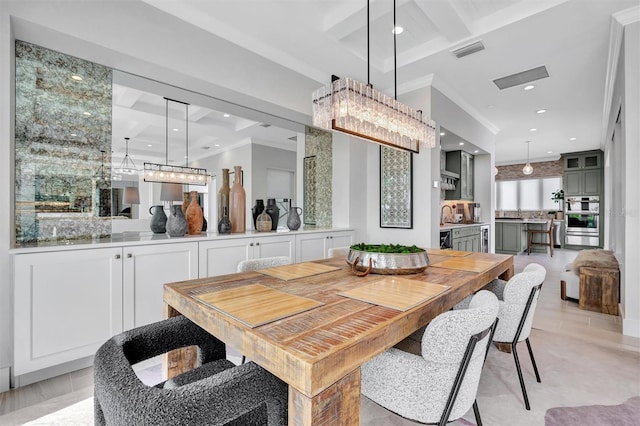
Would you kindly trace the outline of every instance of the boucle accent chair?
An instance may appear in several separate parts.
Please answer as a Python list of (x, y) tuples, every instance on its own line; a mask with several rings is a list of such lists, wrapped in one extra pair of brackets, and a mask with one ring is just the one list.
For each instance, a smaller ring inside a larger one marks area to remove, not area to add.
[(546, 269), (541, 265), (533, 263), (526, 266), (522, 272), (513, 276), (509, 281), (495, 280), (484, 288), (495, 293), (500, 300), (499, 304), (500, 308), (498, 316), (499, 321), (493, 338), (493, 342), (510, 344), (513, 355), (522, 391), (526, 409), (530, 411), (530, 406), (517, 351), (516, 344), (525, 340), (538, 384), (541, 381), (529, 339), (535, 310), (542, 285), (546, 276)]
[(275, 256), (273, 257), (269, 257), (254, 259), (245, 260), (240, 262), (237, 267), (237, 272), (248, 272), (273, 267), (287, 265), (292, 263), (290, 258), (286, 256)]
[(468, 309), (445, 312), (435, 318), (426, 328), (421, 343), (421, 355), (416, 355), (393, 347), (364, 364), (361, 370), (361, 388), (364, 395), (381, 406), (403, 417), (424, 423), (437, 423), (441, 425), (462, 417), (473, 406), (477, 423), (481, 425), (480, 415), (475, 399), (480, 378), (498, 311), (498, 299), (489, 291), (480, 291), (473, 298)]
[[(223, 343), (184, 317), (180, 316), (130, 330), (113, 337), (99, 348), (94, 359), (95, 425), (131, 426), (172, 425), (285, 425), (287, 421), (287, 385), (252, 362), (237, 367), (225, 358), (225, 347)], [(172, 350), (197, 344), (201, 366), (154, 386), (148, 386), (141, 382), (134, 371), (132, 365)]]

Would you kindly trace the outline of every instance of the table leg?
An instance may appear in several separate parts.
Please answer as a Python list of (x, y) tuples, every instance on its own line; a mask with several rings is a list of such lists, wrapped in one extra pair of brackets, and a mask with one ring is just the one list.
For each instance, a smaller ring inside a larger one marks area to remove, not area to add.
[(507, 281), (513, 277), (514, 275), (514, 268), (513, 263), (508, 269), (499, 276), (500, 279)]
[(360, 425), (360, 404), (361, 380), (360, 369), (358, 368), (314, 397), (310, 398), (289, 385), (289, 401), (288, 424), (294, 426), (331, 425)]
[[(162, 356), (163, 370), (163, 379), (167, 380), (192, 369), (197, 366), (197, 346), (190, 346), (182, 349), (178, 349), (167, 353)], [(169, 305), (165, 304), (165, 318), (171, 318), (182, 314)]]

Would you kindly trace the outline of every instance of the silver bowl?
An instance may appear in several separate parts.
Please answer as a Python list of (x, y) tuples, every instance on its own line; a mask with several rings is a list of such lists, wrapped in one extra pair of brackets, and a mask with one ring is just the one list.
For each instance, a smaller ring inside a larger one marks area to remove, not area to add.
[(351, 249), (347, 255), (346, 260), (348, 264), (352, 265), (352, 269), (362, 272), (367, 270), (371, 261), (371, 273), (391, 275), (412, 274), (424, 271), (429, 264), (429, 259), (426, 251), (415, 253), (380, 253), (363, 251)]

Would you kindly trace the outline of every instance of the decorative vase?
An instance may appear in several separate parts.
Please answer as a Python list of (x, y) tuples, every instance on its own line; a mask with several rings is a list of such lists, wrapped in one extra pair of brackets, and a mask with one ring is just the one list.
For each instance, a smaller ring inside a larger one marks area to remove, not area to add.
[(271, 217), (272, 225), (272, 230), (276, 230), (278, 225), (279, 217), (279, 213), (280, 209), (278, 208), (276, 204), (275, 199), (268, 199), (267, 207), (265, 209), (266, 213)]
[(186, 218), (188, 226), (188, 231), (187, 231), (189, 235), (200, 235), (202, 231), (203, 223), (203, 213), (202, 209), (199, 204), (197, 198), (197, 191), (191, 191), (191, 201), (186, 210)]
[(291, 230), (293, 231), (298, 230), (301, 224), (300, 214), (302, 214), (302, 209), (299, 207), (290, 207), (288, 215), (287, 223), (287, 227)]
[(223, 209), (222, 217), (218, 224), (218, 233), (221, 234), (230, 234), (231, 232), (231, 223), (229, 219), (228, 212), (228, 207), (225, 206)]
[(149, 207), (149, 212), (152, 216), (150, 223), (150, 228), (152, 232), (157, 234), (166, 233), (166, 227), (167, 217), (165, 213), (162, 205), (157, 205)]
[(256, 230), (259, 232), (270, 232), (272, 229), (272, 222), (270, 217), (267, 213), (267, 212), (263, 210), (258, 216), (256, 222)]
[(183, 202), (181, 206), (181, 209), (184, 216), (186, 217), (186, 211), (189, 205), (189, 192), (183, 192)]
[(262, 199), (258, 199), (256, 200), (256, 204), (252, 209), (253, 221), (254, 225), (254, 229), (258, 230), (257, 229), (257, 225), (256, 222), (259, 215), (263, 212), (265, 207)]
[(246, 195), (241, 183), (241, 166), (234, 166), (234, 182), (229, 194), (229, 208), (232, 233), (244, 233), (246, 230)]
[(203, 219), (202, 232), (206, 232), (208, 228), (208, 223), (204, 214), (204, 212), (202, 209), (203, 215)]
[(169, 236), (174, 237), (180, 237), (184, 236), (187, 230), (187, 222), (182, 212), (181, 205), (171, 205), (171, 214), (167, 220), (166, 225), (166, 230)]
[(223, 217), (223, 213), (225, 206), (227, 209), (227, 215), (229, 211), (229, 198), (230, 194), (229, 177), (229, 169), (223, 167), (222, 172), (222, 184), (218, 192), (218, 209), (217, 220), (218, 224), (222, 219)]

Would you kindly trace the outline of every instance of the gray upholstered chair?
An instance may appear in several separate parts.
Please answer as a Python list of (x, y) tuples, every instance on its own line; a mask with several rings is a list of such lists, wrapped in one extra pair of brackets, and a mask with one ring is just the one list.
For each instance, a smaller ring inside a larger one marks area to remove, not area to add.
[(275, 256), (273, 257), (269, 257), (253, 259), (245, 260), (240, 262), (237, 267), (237, 272), (245, 272), (254, 271), (267, 268), (286, 265), (293, 263), (290, 258), (286, 256)]
[(493, 280), (485, 289), (492, 291), (498, 297), (500, 308), (498, 316), (499, 322), (492, 341), (499, 343), (506, 343), (510, 345), (513, 354), (526, 408), (530, 411), (530, 406), (523, 377), (516, 346), (518, 342), (525, 341), (528, 349), (537, 382), (541, 381), (529, 339), (535, 310), (542, 285), (546, 276), (546, 269), (539, 264), (533, 263), (526, 266), (522, 272), (515, 275), (507, 282), (500, 280)]
[(339, 257), (346, 258), (349, 252), (350, 248), (351, 247), (336, 247), (334, 248), (329, 248), (328, 251), (328, 257)]
[(480, 414), (475, 399), (480, 378), (498, 311), (498, 299), (489, 291), (480, 291), (473, 298), (468, 309), (445, 312), (434, 319), (425, 330), (421, 345), (421, 354), (413, 354), (393, 347), (364, 364), (361, 370), (361, 387), (363, 395), (389, 410), (403, 417), (425, 423), (437, 423), (443, 426), (446, 422), (461, 418), (472, 406), (477, 422), (481, 424)]
[[(287, 385), (254, 363), (237, 366), (225, 359), (225, 345), (205, 331), (184, 317), (176, 317), (127, 331), (111, 338), (98, 349), (94, 359), (94, 378), (95, 424), (120, 426), (183, 425), (285, 425), (287, 421)], [(175, 349), (197, 344), (201, 366), (154, 386), (148, 386), (141, 382), (134, 371), (132, 365)]]

